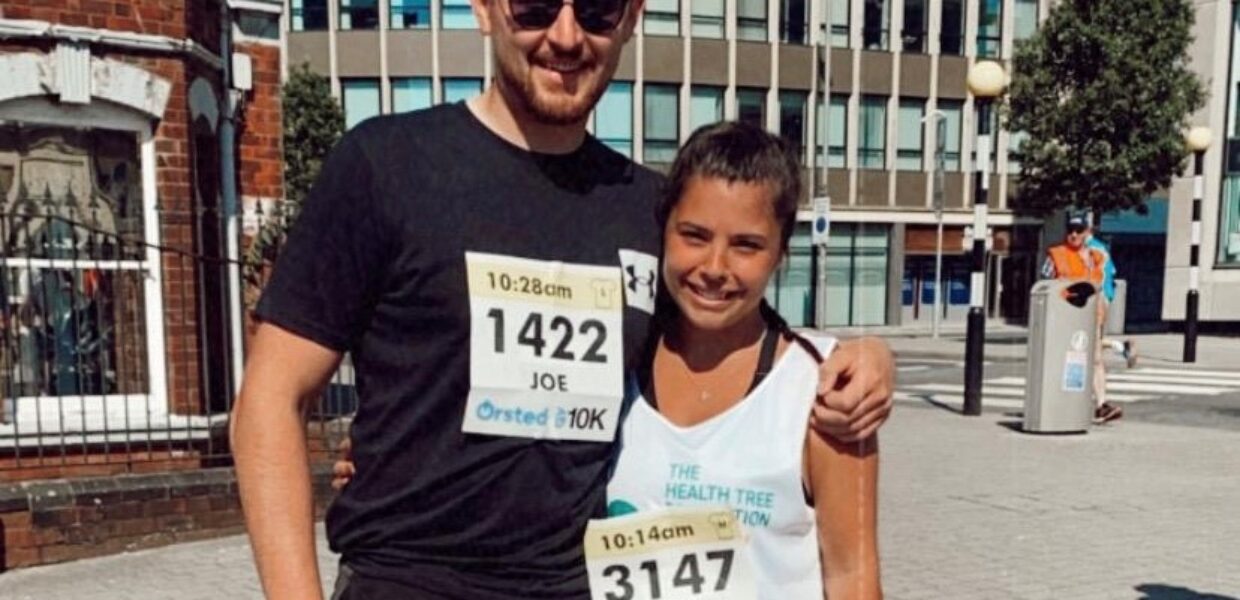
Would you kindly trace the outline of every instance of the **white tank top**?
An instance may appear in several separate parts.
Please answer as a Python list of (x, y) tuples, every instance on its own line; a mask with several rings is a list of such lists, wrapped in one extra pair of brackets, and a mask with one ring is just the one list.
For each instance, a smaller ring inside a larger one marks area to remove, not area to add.
[[(668, 421), (642, 397), (635, 377), (629, 377), (630, 397), (637, 397), (621, 431), (622, 452), (608, 487), (609, 511), (613, 514), (646, 511), (676, 505), (725, 505), (732, 508), (748, 535), (748, 549), (760, 600), (816, 600), (824, 597), (814, 508), (807, 505), (803, 482), (803, 452), (809, 417), (818, 381), (818, 364), (798, 343), (792, 343), (756, 388), (730, 409), (694, 426), (680, 427)], [(834, 347), (835, 339), (820, 337), (810, 339), (825, 356)]]

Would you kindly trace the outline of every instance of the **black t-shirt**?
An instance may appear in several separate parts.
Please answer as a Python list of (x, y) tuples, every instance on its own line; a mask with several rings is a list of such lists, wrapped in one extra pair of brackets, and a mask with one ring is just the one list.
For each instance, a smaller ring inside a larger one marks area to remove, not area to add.
[[(462, 103), (369, 120), (348, 133), (331, 155), (306, 202), (257, 309), (258, 317), (330, 348), (351, 354), (360, 400), (352, 431), (356, 475), (332, 506), (327, 517), (329, 542), (361, 576), (390, 579), (448, 598), (588, 598), (581, 545), (586, 519), (604, 515), (605, 485), (618, 444), (462, 433), (471, 386), (471, 329), (491, 322), (471, 311), (472, 272), (466, 255), (605, 267), (624, 290), (624, 302), (611, 310), (623, 324), (623, 371), (631, 370), (648, 336), (659, 240), (654, 210), (662, 179), (589, 137), (575, 153), (554, 156), (531, 153), (505, 142), (479, 122)], [(579, 358), (598, 349), (582, 346), (601, 332), (577, 322), (576, 351), (555, 347), (556, 322), (540, 323), (536, 332), (527, 320), (517, 339), (517, 323), (508, 323), (509, 340), (496, 340), (496, 350), (532, 352), (529, 336), (546, 334), (545, 352), (566, 352)], [(547, 284), (542, 294), (561, 297), (567, 288)]]

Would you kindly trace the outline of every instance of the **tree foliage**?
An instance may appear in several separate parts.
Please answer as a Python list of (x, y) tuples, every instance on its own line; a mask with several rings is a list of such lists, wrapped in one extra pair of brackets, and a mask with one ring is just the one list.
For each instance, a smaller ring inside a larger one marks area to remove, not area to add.
[(1020, 148), (1021, 174), (1014, 206), (1040, 215), (1069, 205), (1101, 212), (1132, 208), (1144, 213), (1147, 196), (1171, 185), (1171, 179), (1183, 171), (1186, 153), (1183, 136), (1190, 115), (1205, 103), (1205, 90), (1188, 66), (1194, 10), (1190, 0), (1060, 0), (1036, 35), (1017, 46), (1009, 98), (1008, 127), (1029, 135)]
[(345, 117), (340, 106), (332, 96), (329, 79), (325, 76), (312, 72), (307, 64), (303, 64), (292, 72), (282, 91), (283, 113), (283, 149), (285, 165), (286, 199), (298, 204), (305, 198), (318, 175), (323, 161), (342, 136), (345, 128)]
[(282, 89), (283, 145), (285, 198), (274, 207), (270, 214), (260, 215), (259, 230), (251, 244), (244, 261), (246, 280), (256, 286), (260, 285), (263, 269), (274, 261), (298, 212), (299, 207), (317, 178), (323, 162), (344, 133), (345, 119), (341, 107), (332, 96), (329, 79), (310, 70), (308, 64), (302, 64), (291, 72)]

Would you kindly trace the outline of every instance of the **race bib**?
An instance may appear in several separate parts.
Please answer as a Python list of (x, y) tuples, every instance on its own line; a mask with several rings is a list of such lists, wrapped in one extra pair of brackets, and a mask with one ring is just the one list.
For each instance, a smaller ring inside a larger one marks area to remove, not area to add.
[(584, 544), (592, 600), (756, 600), (756, 589), (742, 531), (733, 512), (726, 507), (704, 508), (675, 507), (657, 511), (637, 513), (615, 518), (591, 520), (588, 524)]
[(621, 273), (619, 268), (526, 259), (467, 251), (466, 258), (471, 317), (470, 382), (463, 432), (530, 438), (610, 442), (614, 439), (623, 395), (623, 350)]

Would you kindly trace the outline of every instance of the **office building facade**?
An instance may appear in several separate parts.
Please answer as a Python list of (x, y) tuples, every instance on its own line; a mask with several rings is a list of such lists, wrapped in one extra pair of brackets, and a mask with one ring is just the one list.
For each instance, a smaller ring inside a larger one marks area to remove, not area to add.
[[(625, 49), (618, 72), (590, 121), (592, 133), (619, 151), (656, 169), (666, 168), (679, 144), (698, 126), (722, 119), (750, 120), (784, 136), (799, 150), (806, 184), (805, 209), (790, 258), (770, 290), (771, 301), (795, 325), (857, 326), (929, 322), (935, 294), (936, 194), (941, 188), (944, 221), (942, 310), (946, 320), (963, 320), (969, 300), (969, 227), (973, 218), (972, 175), (976, 137), (975, 101), (965, 88), (968, 69), (978, 59), (998, 60), (1008, 68), (1016, 40), (1032, 35), (1050, 2), (1040, 0), (649, 0), (633, 41)], [(287, 0), (285, 70), (303, 63), (330, 78), (351, 126), (368, 117), (456, 101), (479, 92), (493, 74), (490, 53), (465, 0)], [(990, 224), (993, 250), (989, 265), (988, 314), (1021, 318), (1027, 290), (1036, 275), (1039, 221), (1014, 216), (1008, 205), (1017, 165), (1019, 137), (1000, 129), (993, 144)], [(830, 196), (832, 222), (823, 289), (815, 283), (808, 225), (812, 197)], [(823, 315), (815, 315), (815, 295), (825, 296)]]

